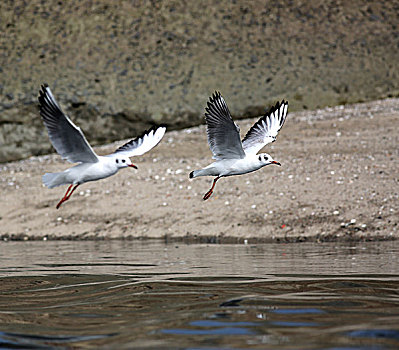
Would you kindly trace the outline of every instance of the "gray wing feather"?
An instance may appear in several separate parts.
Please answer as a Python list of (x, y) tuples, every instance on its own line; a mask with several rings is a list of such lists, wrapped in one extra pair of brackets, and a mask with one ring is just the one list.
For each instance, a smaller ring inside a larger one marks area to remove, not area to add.
[(39, 102), (40, 114), (48, 132), (51, 143), (59, 154), (65, 159), (73, 163), (77, 162), (88, 163), (93, 163), (98, 162), (98, 158), (79, 127), (78, 127), (62, 112), (61, 108), (55, 99), (50, 89), (47, 84), (43, 84), (38, 98)]
[(129, 157), (141, 155), (149, 151), (159, 143), (163, 137), (166, 131), (166, 127), (163, 126), (159, 127), (153, 127), (145, 132), (141, 135), (130, 141), (125, 144), (117, 149), (112, 155), (122, 154)]
[(282, 127), (285, 121), (287, 115), (288, 109), (288, 102), (283, 100), (281, 103), (279, 102), (273, 107), (252, 126), (245, 136), (242, 142), (244, 150), (247, 154), (251, 153), (255, 154), (267, 144), (275, 141), (279, 131)]
[(213, 158), (217, 160), (226, 159), (241, 159), (245, 157), (245, 155), (240, 138), (239, 129), (237, 125), (233, 121), (226, 103), (220, 93), (221, 92), (216, 91), (209, 100), (207, 104), (205, 116), (207, 128), (208, 143), (213, 154)]

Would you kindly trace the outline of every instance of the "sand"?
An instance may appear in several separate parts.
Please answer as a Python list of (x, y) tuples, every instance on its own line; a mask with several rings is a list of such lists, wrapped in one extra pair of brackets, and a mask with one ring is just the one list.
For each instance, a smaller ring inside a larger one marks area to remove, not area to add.
[[(213, 178), (206, 177), (189, 180), (188, 175), (192, 170), (205, 166), (211, 162), (211, 154), (207, 144), (204, 126), (177, 131), (168, 132), (159, 146), (143, 156), (134, 158), (139, 170), (125, 169), (107, 179), (82, 185), (71, 198), (58, 211), (55, 206), (64, 194), (66, 186), (49, 190), (42, 185), (41, 176), (46, 172), (59, 171), (71, 166), (56, 154), (36, 157), (1, 165), (0, 237), (4, 240), (17, 239), (161, 239), (169, 241), (240, 243), (271, 242), (385, 240), (398, 238), (399, 206), (399, 150), (398, 145), (399, 99), (387, 99), (369, 103), (341, 106), (319, 110), (290, 113), (277, 141), (263, 150), (280, 162), (282, 166), (268, 166), (254, 173), (222, 179), (218, 182), (213, 196), (207, 201), (202, 200), (203, 195), (210, 187)], [(96, 148), (99, 154), (108, 154), (127, 140)], [(256, 119), (238, 121), (243, 135)]]

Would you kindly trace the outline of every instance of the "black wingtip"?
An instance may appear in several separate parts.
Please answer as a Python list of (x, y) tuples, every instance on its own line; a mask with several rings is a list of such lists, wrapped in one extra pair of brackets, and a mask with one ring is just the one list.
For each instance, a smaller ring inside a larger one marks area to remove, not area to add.
[(206, 117), (210, 114), (212, 110), (223, 109), (225, 109), (228, 114), (229, 112), (227, 106), (220, 91), (216, 90), (215, 91), (211, 97), (210, 95), (208, 102), (207, 100), (207, 105), (205, 108), (205, 115)]
[(152, 132), (155, 134), (156, 131), (161, 128), (165, 128), (165, 133), (167, 129), (167, 124), (160, 124), (158, 125), (154, 125), (140, 134), (140, 135), (129, 141), (117, 149), (114, 153), (120, 152), (124, 151), (132, 145), (137, 142), (140, 142), (144, 137), (146, 135)]
[(214, 100), (215, 99), (218, 98), (222, 96), (220, 91), (216, 90), (215, 91), (212, 96)]
[(216, 90), (215, 91), (209, 99), (209, 102), (207, 103), (213, 103), (218, 99), (222, 97), (221, 93), (219, 92), (221, 91)]
[(194, 171), (192, 171), (191, 173), (190, 171), (189, 177), (191, 180), (194, 176)]
[(166, 128), (165, 129), (166, 132), (167, 126), (166, 124), (160, 124), (158, 125), (154, 125), (152, 126), (141, 134), (141, 135), (137, 137), (140, 138), (145, 136), (143, 135), (150, 133), (152, 130), (155, 133), (158, 129), (162, 128)]
[(153, 125), (149, 128), (144, 131), (138, 136), (134, 139), (142, 138), (147, 134), (148, 134), (153, 131), (155, 133), (159, 128), (164, 127), (166, 130), (166, 125), (160, 124), (162, 125)]
[(287, 105), (288, 107), (288, 101), (287, 101), (283, 99), (280, 103), (280, 107), (282, 105)]
[(288, 101), (287, 101), (283, 99), (282, 101), (278, 101), (275, 105), (270, 108), (266, 114), (267, 115), (269, 115), (273, 113), (277, 110), (279, 110), (281, 106), (286, 105), (288, 106)]
[(39, 100), (39, 107), (41, 107), (43, 105), (44, 101), (44, 97), (46, 93), (46, 84), (42, 84), (41, 87), (41, 89), (39, 91), (38, 102)]
[(40, 95), (45, 95), (47, 92), (48, 87), (49, 89), (49, 85), (47, 83), (43, 83), (41, 86), (41, 90), (39, 92)]
[(42, 105), (44, 102), (44, 97), (47, 93), (47, 88), (49, 88), (49, 87), (47, 83), (43, 83), (41, 86), (41, 90), (39, 91), (39, 95), (38, 99), (40, 104)]

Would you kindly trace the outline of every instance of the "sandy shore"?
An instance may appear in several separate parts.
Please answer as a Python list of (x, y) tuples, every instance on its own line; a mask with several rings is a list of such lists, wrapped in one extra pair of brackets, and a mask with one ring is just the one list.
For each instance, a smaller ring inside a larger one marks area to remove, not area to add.
[[(220, 180), (210, 201), (203, 201), (202, 196), (211, 186), (212, 178), (188, 179), (188, 172), (206, 165), (211, 161), (211, 154), (207, 145), (204, 126), (167, 133), (160, 145), (145, 156), (134, 158), (139, 170), (125, 169), (113, 177), (97, 182), (84, 184), (58, 211), (55, 206), (67, 188), (46, 189), (41, 182), (41, 175), (47, 172), (59, 171), (71, 166), (55, 154), (0, 165), (1, 182), (0, 221), (0, 234), (2, 239), (135, 239), (154, 238), (209, 242), (240, 242), (362, 240), (395, 239), (399, 237), (399, 190), (399, 99), (389, 99), (370, 103), (334, 107), (322, 110), (290, 113), (277, 141), (264, 149), (282, 163), (282, 167), (270, 166), (254, 173)], [(98, 154), (107, 154), (125, 141), (97, 148)], [(255, 120), (239, 121), (243, 135)]]

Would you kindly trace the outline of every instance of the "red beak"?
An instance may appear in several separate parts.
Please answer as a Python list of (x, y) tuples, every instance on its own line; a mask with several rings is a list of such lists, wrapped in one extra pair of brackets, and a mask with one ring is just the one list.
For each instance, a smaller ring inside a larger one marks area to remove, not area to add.
[(281, 166), (281, 164), (280, 163), (276, 161), (272, 161), (272, 164), (275, 164)]
[(133, 168), (138, 169), (136, 165), (132, 164), (129, 164), (128, 166)]

